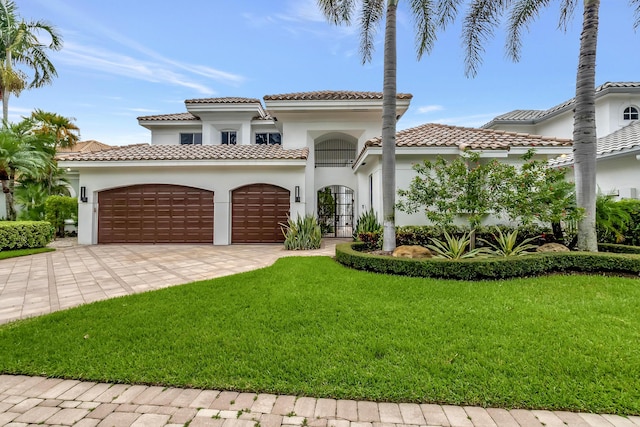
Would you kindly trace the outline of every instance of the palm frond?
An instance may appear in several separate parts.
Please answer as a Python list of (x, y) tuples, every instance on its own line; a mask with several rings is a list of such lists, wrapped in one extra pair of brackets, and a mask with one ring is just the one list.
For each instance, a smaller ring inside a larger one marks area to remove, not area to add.
[(344, 24), (349, 25), (351, 24), (351, 17), (353, 13), (355, 4), (355, 0), (318, 0), (317, 3), (324, 16), (332, 23), (336, 25)]
[(430, 52), (436, 39), (436, 33), (437, 17), (434, 8), (433, 0), (411, 0), (411, 6), (415, 22), (416, 42), (418, 60), (426, 53)]
[(567, 31), (569, 21), (571, 20), (574, 14), (576, 6), (577, 5), (576, 0), (563, 0), (561, 4), (559, 24), (558, 22), (558, 28), (565, 32)]
[(630, 6), (634, 7), (634, 29), (638, 29), (639, 26), (640, 28), (640, 0), (629, 0), (629, 2)]
[(498, 24), (500, 17), (508, 5), (509, 0), (473, 0), (470, 4), (469, 8), (464, 20), (462, 34), (463, 44), (465, 51), (465, 74), (468, 76), (475, 76), (482, 61), (481, 57), (484, 52), (483, 44), (493, 36), (494, 30)]
[(360, 51), (363, 63), (370, 62), (374, 48), (375, 36), (380, 22), (384, 16), (385, 10), (385, 0), (363, 0), (360, 18), (361, 34)]
[[(539, 14), (540, 10), (549, 5), (549, 0), (517, 0), (512, 7), (509, 19), (508, 32), (506, 46), (507, 54), (513, 61), (518, 62), (520, 58), (520, 53), (522, 45), (522, 31), (528, 29), (530, 24)], [(564, 0), (563, 4), (568, 2)]]
[(440, 0), (437, 5), (436, 13), (437, 21), (437, 26), (445, 29), (447, 25), (448, 25), (454, 21), (458, 14), (459, 6), (465, 0)]

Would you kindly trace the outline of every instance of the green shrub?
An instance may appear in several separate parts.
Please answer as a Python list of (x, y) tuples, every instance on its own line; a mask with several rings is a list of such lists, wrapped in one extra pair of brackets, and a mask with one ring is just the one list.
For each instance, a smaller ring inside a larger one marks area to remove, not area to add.
[(470, 234), (465, 233), (459, 237), (452, 236), (445, 231), (444, 234), (445, 239), (441, 240), (434, 238), (431, 239), (432, 243), (426, 247), (434, 252), (438, 258), (453, 259), (463, 259), (476, 257), (483, 252), (480, 248), (470, 249), (466, 249), (470, 246), (471, 240)]
[(360, 243), (348, 243), (336, 245), (336, 259), (342, 264), (356, 269), (387, 274), (462, 280), (505, 279), (509, 278), (534, 276), (558, 272), (611, 273), (640, 275), (640, 256), (623, 254), (576, 252), (548, 253), (538, 253), (523, 257), (491, 258), (481, 258), (457, 260), (433, 259), (413, 259), (374, 255), (360, 252), (365, 246)]
[(640, 246), (640, 200), (634, 199), (624, 199), (618, 202), (629, 214), (630, 218), (625, 231), (624, 232), (624, 244), (629, 245)]
[(312, 215), (307, 215), (301, 218), (299, 215), (295, 221), (289, 218), (286, 224), (280, 224), (285, 238), (284, 245), (286, 250), (303, 250), (316, 249), (320, 248), (321, 244), (322, 235), (320, 226), (317, 221), (316, 217)]
[(602, 243), (598, 243), (598, 250), (601, 252), (617, 253), (636, 254), (640, 254), (640, 246), (626, 245), (620, 244)]
[(0, 250), (12, 250), (44, 247), (51, 242), (54, 236), (54, 231), (50, 223), (45, 221), (0, 221)]
[(379, 221), (377, 215), (373, 209), (370, 210), (362, 214), (357, 220), (355, 229), (353, 234), (354, 240), (359, 240), (359, 233), (374, 233), (379, 231), (383, 228)]
[(492, 233), (495, 243), (489, 241), (484, 239), (479, 239), (483, 242), (486, 243), (491, 247), (490, 252), (495, 255), (504, 257), (513, 256), (520, 256), (530, 254), (529, 250), (538, 247), (535, 245), (529, 243), (535, 240), (539, 237), (534, 237), (528, 238), (518, 243), (518, 230), (515, 230), (510, 233), (503, 233), (500, 228), (496, 227), (496, 233)]
[(50, 222), (56, 230), (56, 235), (60, 237), (64, 237), (64, 228), (66, 219), (72, 219), (77, 220), (78, 212), (78, 206), (77, 199), (75, 198), (64, 196), (53, 196), (49, 196), (45, 202), (45, 219)]

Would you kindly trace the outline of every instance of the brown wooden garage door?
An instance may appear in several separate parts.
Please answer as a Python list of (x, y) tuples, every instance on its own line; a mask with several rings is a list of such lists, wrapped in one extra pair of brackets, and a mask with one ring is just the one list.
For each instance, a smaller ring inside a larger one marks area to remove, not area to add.
[(232, 243), (270, 243), (283, 242), (284, 238), (279, 223), (286, 223), (290, 207), (290, 192), (283, 188), (266, 184), (252, 184), (234, 190), (232, 194)]
[(213, 192), (184, 186), (157, 184), (148, 184), (118, 188), (100, 192), (98, 196), (98, 243), (213, 243)]

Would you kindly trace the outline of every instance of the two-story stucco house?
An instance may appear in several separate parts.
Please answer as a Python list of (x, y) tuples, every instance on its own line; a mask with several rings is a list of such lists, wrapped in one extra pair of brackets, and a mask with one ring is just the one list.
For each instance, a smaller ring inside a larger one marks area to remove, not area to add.
[[(619, 195), (624, 198), (640, 198), (640, 82), (609, 82), (596, 87), (596, 125), (598, 138), (597, 161), (597, 184), (603, 193)], [(547, 110), (517, 110), (498, 116), (488, 123), (482, 128), (528, 133), (572, 139), (574, 99), (571, 99)], [(571, 166), (574, 158), (570, 155), (553, 162), (556, 166)]]
[[(247, 98), (219, 98), (185, 100), (186, 113), (138, 117), (139, 124), (151, 131), (151, 144), (118, 147), (94, 153), (66, 154), (58, 164), (79, 173), (79, 212), (78, 239), (81, 244), (127, 242), (132, 243), (195, 242), (216, 244), (278, 242), (283, 240), (280, 224), (290, 216), (316, 214), (327, 237), (349, 237), (358, 215), (372, 207), (381, 218), (382, 194), (381, 139), (382, 94), (377, 92), (319, 91), (264, 96), (263, 101)], [(413, 164), (438, 155), (456, 157), (465, 149), (481, 151), (482, 155), (516, 163), (529, 148), (536, 148), (538, 156), (548, 159), (571, 153), (571, 140), (501, 131), (427, 124), (398, 132), (396, 140), (397, 186), (406, 189), (414, 175)], [(425, 224), (424, 215), (407, 215), (399, 213), (397, 224)], [(397, 94), (397, 110), (400, 118), (409, 107), (412, 95)]]

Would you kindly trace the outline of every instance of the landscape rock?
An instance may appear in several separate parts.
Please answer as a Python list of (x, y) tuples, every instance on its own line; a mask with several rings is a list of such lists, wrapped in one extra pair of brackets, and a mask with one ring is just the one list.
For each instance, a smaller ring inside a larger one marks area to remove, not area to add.
[(565, 246), (559, 243), (547, 243), (541, 246), (540, 246), (535, 250), (538, 252), (568, 252), (571, 250)]
[(404, 245), (396, 248), (393, 252), (392, 256), (397, 257), (413, 258), (417, 259), (422, 258), (430, 258), (433, 256), (430, 250), (424, 247), (416, 245)]

